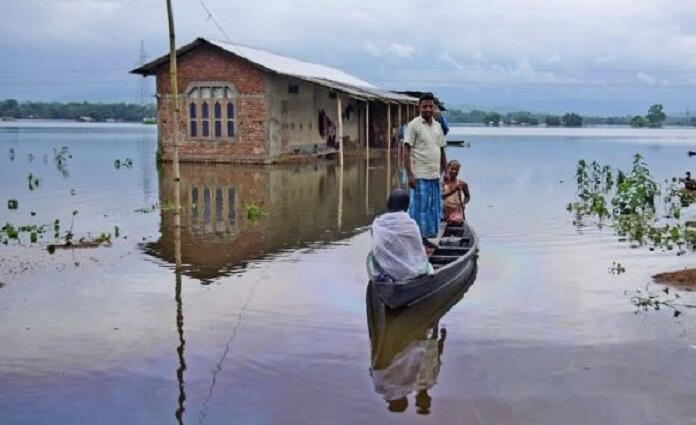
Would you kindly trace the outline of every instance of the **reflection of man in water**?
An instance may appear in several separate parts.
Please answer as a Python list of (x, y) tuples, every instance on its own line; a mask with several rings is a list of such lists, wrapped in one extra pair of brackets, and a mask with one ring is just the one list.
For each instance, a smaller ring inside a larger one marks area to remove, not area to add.
[[(446, 329), (439, 330), (437, 323), (432, 329), (432, 333), (429, 338), (424, 341), (425, 348), (425, 352), (421, 367), (415, 384), (417, 413), (422, 414), (430, 414), (431, 398), (427, 391), (437, 383), (437, 378), (439, 374), (441, 365), (441, 358), (447, 333)], [(438, 339), (438, 331), (439, 331), (442, 338)]]
[(417, 414), (430, 414), (431, 398), (427, 391), (436, 384), (441, 365), (441, 355), (443, 351), (446, 337), (446, 329), (439, 330), (439, 325), (437, 322), (428, 333), (421, 339), (417, 339), (408, 344), (404, 349), (394, 356), (387, 368), (376, 370), (370, 370), (376, 392), (382, 395), (387, 403), (389, 411), (402, 412), (408, 408), (408, 395), (416, 391), (416, 400)]

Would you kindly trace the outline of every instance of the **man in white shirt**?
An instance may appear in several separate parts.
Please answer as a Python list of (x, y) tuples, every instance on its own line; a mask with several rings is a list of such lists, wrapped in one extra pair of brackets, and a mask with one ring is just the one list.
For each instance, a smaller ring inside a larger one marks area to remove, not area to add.
[(409, 210), (409, 214), (418, 224), (424, 243), (428, 244), (426, 238), (436, 237), (439, 229), (439, 224), (442, 214), (442, 203), (440, 189), (440, 176), (445, 172), (447, 160), (444, 149), (446, 145), (444, 132), (439, 122), (432, 117), (435, 107), (434, 96), (430, 93), (424, 93), (419, 100), (420, 115), (409, 122), (406, 129), (404, 144), (404, 161), (409, 183), (411, 200)]

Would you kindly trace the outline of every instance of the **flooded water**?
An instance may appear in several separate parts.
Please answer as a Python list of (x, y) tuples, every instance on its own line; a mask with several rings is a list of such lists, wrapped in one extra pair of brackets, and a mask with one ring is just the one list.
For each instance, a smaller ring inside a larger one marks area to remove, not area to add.
[[(696, 310), (675, 318), (669, 310), (636, 314), (630, 302), (631, 291), (644, 288), (652, 274), (694, 265), (694, 254), (653, 253), (618, 242), (610, 229), (575, 229), (564, 206), (573, 198), (575, 163), (581, 157), (629, 168), (633, 153), (643, 153), (656, 176), (663, 178), (696, 168), (685, 152), (696, 147), (695, 130), (580, 129), (574, 130), (454, 128), (455, 135), (471, 142), (471, 148), (448, 148), (448, 156), (460, 160), (473, 197), (466, 216), (479, 235), (481, 247), (476, 278), (431, 301), (431, 307), (397, 316), (379, 310), (367, 285), (364, 262), (369, 246), (368, 224), (380, 212), (389, 188), (397, 184), (396, 167), (381, 160), (347, 162), (343, 175), (333, 162), (285, 166), (181, 165), (182, 228), (178, 239), (169, 205), (175, 196), (171, 166), (155, 164), (156, 128), (149, 126), (54, 123), (4, 123), (0, 125), (0, 223), (45, 224), (57, 218), (78, 237), (120, 230), (111, 247), (57, 251), (53, 255), (26, 242), (0, 247), (0, 365), (0, 424), (315, 424), (338, 423), (593, 424), (696, 424), (696, 332)], [(67, 146), (71, 156), (58, 168), (53, 149)], [(619, 276), (608, 271), (615, 260), (628, 270)], [(41, 179), (37, 190), (28, 188), (29, 172)], [(113, 160), (128, 158), (134, 166), (116, 168)], [(7, 210), (7, 199), (18, 199), (18, 210)], [(247, 214), (257, 205), (263, 213), (257, 220)], [(696, 303), (692, 293), (682, 292), (685, 302)], [(184, 266), (174, 270), (178, 254)]]

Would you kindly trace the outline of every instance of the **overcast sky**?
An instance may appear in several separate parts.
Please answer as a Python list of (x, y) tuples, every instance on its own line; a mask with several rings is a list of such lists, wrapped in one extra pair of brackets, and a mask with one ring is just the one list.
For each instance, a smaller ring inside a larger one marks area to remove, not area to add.
[[(255, 1), (203, 0), (230, 38), (235, 42), (338, 67), (380, 86), (392, 89), (430, 89), (451, 105), (526, 109), (541, 112), (577, 111), (588, 114), (623, 114), (644, 113), (650, 103), (662, 102), (670, 115), (683, 114), (696, 94), (696, 8), (692, 0), (466, 0), (430, 2), (403, 0), (364, 1), (280, 0)], [(0, 98), (43, 100), (137, 101), (137, 77), (126, 73), (137, 64), (141, 38), (150, 58), (165, 54), (168, 42), (165, 0), (2, 0), (0, 19)], [(198, 36), (226, 39), (208, 17), (199, 0), (174, 0), (178, 44), (186, 44)]]

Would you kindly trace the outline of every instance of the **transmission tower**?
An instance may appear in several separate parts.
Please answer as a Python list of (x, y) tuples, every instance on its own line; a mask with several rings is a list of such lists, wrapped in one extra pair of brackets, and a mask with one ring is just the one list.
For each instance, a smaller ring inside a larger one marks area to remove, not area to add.
[[(138, 78), (137, 85), (136, 96), (136, 100), (140, 106), (146, 104), (147, 92), (146, 80), (143, 76), (142, 78)], [(139, 57), (137, 67), (140, 67), (146, 64), (148, 58), (147, 53), (145, 49), (144, 40), (140, 40), (140, 44)]]

